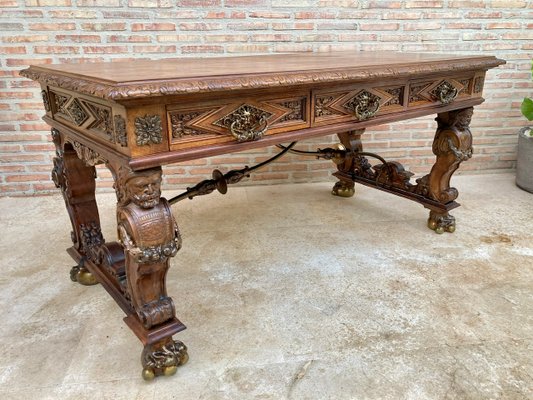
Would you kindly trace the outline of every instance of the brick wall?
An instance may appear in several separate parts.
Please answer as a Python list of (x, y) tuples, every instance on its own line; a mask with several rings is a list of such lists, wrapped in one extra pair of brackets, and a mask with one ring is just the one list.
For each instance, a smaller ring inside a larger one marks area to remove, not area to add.
[[(385, 50), (411, 52), (476, 53), (493, 54), (508, 61), (507, 65), (489, 72), (485, 90), (486, 103), (476, 108), (472, 126), (475, 137), (475, 157), (460, 167), (463, 172), (512, 170), (516, 161), (516, 129), (526, 124), (519, 111), (521, 99), (532, 92), (529, 69), (533, 53), (533, 1), (517, 0), (297, 0), (290, 1), (271, 0), (0, 0), (0, 195), (17, 195), (49, 192), (55, 190), (49, 179), (53, 147), (50, 140), (49, 129), (40, 119), (44, 112), (37, 85), (18, 76), (17, 72), (29, 64), (98, 62), (126, 58), (157, 58), (185, 56), (340, 50)], [(409, 122), (378, 126), (368, 130), (365, 136), (366, 149), (401, 160), (416, 174), (428, 171), (433, 160), (430, 147), (435, 127), (433, 117), (424, 117)], [(332, 163), (299, 158), (290, 156), (253, 177), (248, 183), (294, 182), (328, 180), (333, 167)], [(167, 187), (181, 187), (204, 178), (221, 163), (238, 167), (266, 157), (272, 148), (181, 164), (166, 168)], [(111, 187), (110, 173), (99, 168), (100, 187)], [(334, 141), (332, 136), (304, 143), (303, 149)]]

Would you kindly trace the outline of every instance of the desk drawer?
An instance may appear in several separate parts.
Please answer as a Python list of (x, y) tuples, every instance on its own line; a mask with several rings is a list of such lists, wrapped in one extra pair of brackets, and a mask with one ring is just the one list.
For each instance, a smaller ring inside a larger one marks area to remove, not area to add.
[(312, 91), (312, 125), (317, 126), (348, 122), (356, 122), (366, 120), (375, 119), (388, 114), (400, 112), (403, 110), (437, 106), (467, 99), (477, 96), (481, 97), (482, 81), (482, 76), (475, 76), (473, 72), (458, 75), (431, 77), (402, 82), (398, 80), (388, 85), (383, 83), (362, 85), (358, 84), (330, 89)]
[(310, 117), (309, 96), (308, 92), (293, 93), (285, 97), (276, 96), (256, 98), (249, 97), (241, 98), (230, 98), (226, 100), (209, 101), (192, 104), (179, 104), (167, 106), (167, 118), (169, 135), (170, 149), (174, 150), (220, 143), (256, 140), (264, 136), (306, 128), (310, 126)]

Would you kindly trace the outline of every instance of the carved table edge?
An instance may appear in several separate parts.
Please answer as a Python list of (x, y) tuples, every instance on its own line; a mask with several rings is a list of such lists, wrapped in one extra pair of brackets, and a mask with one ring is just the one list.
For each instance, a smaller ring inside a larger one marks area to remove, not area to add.
[(291, 71), (272, 73), (244, 74), (238, 77), (232, 76), (202, 77), (161, 80), (156, 83), (141, 82), (115, 84), (63, 74), (38, 66), (32, 66), (19, 72), (20, 75), (47, 85), (54, 86), (101, 98), (112, 100), (123, 100), (150, 97), (192, 93), (196, 93), (277, 87), (281, 85), (290, 86), (350, 81), (354, 82), (404, 76), (415, 76), (419, 74), (433, 74), (477, 70), (487, 70), (505, 63), (505, 61), (494, 57), (479, 56), (479, 58), (452, 60), (444, 60), (417, 64), (414, 70), (412, 64), (401, 64), (387, 68), (377, 68), (373, 70), (367, 67), (356, 67), (349, 69), (315, 70), (303, 71)]

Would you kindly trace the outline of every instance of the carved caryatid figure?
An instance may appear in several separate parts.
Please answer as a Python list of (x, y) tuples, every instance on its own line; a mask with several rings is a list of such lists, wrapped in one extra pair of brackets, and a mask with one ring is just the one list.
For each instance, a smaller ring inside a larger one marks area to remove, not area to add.
[(168, 258), (174, 256), (181, 247), (181, 238), (179, 230), (166, 199), (160, 197), (161, 168), (139, 172), (133, 172), (123, 169), (119, 170), (117, 189), (119, 203), (117, 212), (119, 237), (125, 249), (126, 255), (126, 272), (131, 300), (141, 322), (148, 329), (174, 317), (174, 306), (172, 300), (166, 295), (165, 278), (168, 267)]
[[(167, 296), (165, 281), (167, 271), (169, 267), (169, 258), (175, 256), (181, 247), (181, 236), (167, 200), (161, 197), (161, 185), (162, 173), (160, 168), (136, 172), (124, 167), (119, 166), (115, 184), (118, 200), (117, 216), (119, 237), (124, 247), (126, 259), (126, 273), (129, 298), (142, 325), (148, 330), (175, 318), (175, 309), (172, 299)], [(185, 363), (188, 358), (185, 345), (178, 341), (173, 341), (170, 336), (166, 339), (146, 345), (142, 357), (144, 379), (151, 379), (157, 375), (174, 373), (178, 365)]]

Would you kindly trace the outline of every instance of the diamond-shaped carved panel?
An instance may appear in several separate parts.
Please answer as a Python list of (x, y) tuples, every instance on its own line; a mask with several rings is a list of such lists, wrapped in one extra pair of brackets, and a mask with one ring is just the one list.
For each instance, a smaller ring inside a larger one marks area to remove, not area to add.
[(80, 103), (77, 99), (74, 99), (66, 108), (67, 111), (71, 119), (76, 125), (80, 126), (87, 120), (89, 116), (88, 115), (83, 108)]

